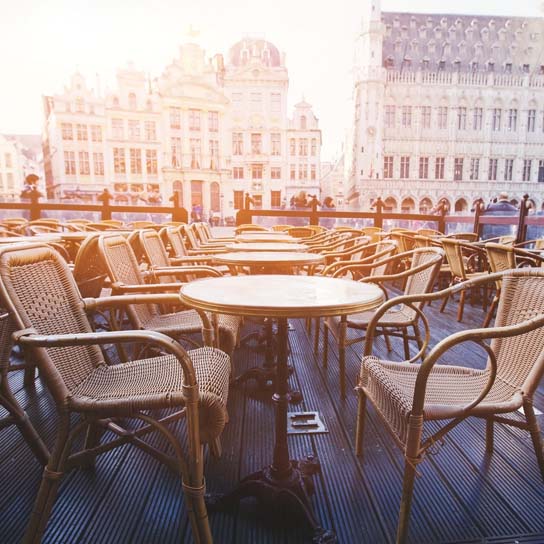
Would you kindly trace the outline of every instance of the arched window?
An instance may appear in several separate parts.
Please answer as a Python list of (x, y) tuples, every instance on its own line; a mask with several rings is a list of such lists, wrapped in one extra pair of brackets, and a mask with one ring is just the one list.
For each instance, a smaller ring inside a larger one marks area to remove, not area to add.
[(401, 212), (404, 213), (413, 213), (415, 209), (415, 203), (413, 199), (409, 197), (404, 199), (403, 198), (401, 205)]
[(302, 115), (300, 119), (300, 125), (301, 129), (306, 129), (307, 127), (307, 121), (306, 116)]
[(210, 185), (210, 206), (212, 212), (220, 212), (220, 190), (219, 183), (213, 181)]
[(455, 209), (454, 207), (455, 212), (462, 213), (467, 211), (468, 209), (468, 205), (467, 201), (463, 198), (459, 198), (455, 203)]
[(134, 93), (130, 93), (128, 96), (129, 109), (132, 110), (136, 110), (137, 108), (137, 101), (136, 94)]
[(397, 202), (394, 197), (389, 197), (385, 199), (384, 204), (384, 211), (387, 212), (394, 212), (397, 208)]
[(419, 213), (423, 214), (427, 213), (431, 210), (433, 206), (432, 201), (428, 198), (424, 198), (420, 201), (419, 206)]

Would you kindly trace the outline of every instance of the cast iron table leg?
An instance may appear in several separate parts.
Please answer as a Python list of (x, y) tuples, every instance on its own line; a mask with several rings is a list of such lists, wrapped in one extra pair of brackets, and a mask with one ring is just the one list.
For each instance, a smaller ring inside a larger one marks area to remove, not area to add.
[(313, 542), (317, 544), (327, 544), (337, 542), (336, 535), (320, 526), (313, 511), (310, 496), (315, 491), (311, 476), (319, 471), (319, 463), (310, 457), (302, 461), (290, 460), (288, 447), (287, 418), (289, 397), (288, 384), (288, 340), (287, 319), (282, 317), (278, 320), (277, 369), (273, 399), (275, 407), (275, 443), (272, 464), (244, 478), (233, 491), (225, 495), (209, 497), (208, 504), (211, 509), (229, 507), (246, 497), (254, 497), (269, 508), (274, 509), (275, 505), (289, 506), (306, 519), (313, 531)]

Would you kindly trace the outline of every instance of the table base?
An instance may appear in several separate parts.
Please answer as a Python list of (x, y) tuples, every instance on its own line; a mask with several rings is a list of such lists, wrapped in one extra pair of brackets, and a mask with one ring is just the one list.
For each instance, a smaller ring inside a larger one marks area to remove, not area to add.
[(274, 512), (285, 510), (305, 519), (310, 526), (313, 533), (312, 542), (316, 544), (330, 544), (338, 542), (335, 533), (320, 526), (313, 511), (310, 496), (314, 494), (315, 488), (311, 477), (320, 471), (320, 463), (310, 455), (306, 460), (299, 461), (295, 460), (290, 461), (290, 470), (284, 475), (279, 475), (273, 466), (268, 466), (246, 477), (230, 492), (224, 495), (214, 494), (207, 495), (207, 504), (210, 511), (232, 508), (241, 500), (248, 497), (253, 497), (269, 511)]

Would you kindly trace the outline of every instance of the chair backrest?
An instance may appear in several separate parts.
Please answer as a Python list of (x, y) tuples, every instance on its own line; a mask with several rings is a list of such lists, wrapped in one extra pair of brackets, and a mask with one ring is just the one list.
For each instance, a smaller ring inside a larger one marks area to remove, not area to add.
[[(375, 251), (373, 257), (373, 262), (379, 262), (387, 259), (393, 255), (397, 251), (398, 247), (396, 242), (391, 240), (383, 240), (373, 245), (375, 246)], [(389, 263), (384, 263), (372, 268), (369, 275), (372, 276), (381, 276), (386, 274)]]
[(515, 236), (511, 235), (504, 235), (506, 236), (501, 236), (498, 241), (499, 243), (504, 245), (513, 244), (515, 241)]
[(187, 248), (186, 248), (181, 229), (184, 226), (182, 225), (175, 227), (167, 227), (161, 230), (160, 234), (163, 240), (170, 246), (171, 256), (174, 257), (183, 257), (188, 256)]
[(442, 237), (444, 234), (437, 230), (433, 229), (425, 228), (421, 228), (416, 231), (418, 235), (425, 236), (429, 237), (436, 236)]
[(302, 227), (295, 226), (286, 230), (285, 233), (289, 235), (298, 238), (312, 237), (315, 233), (312, 228), (306, 227)]
[(535, 240), (534, 248), (537, 249), (544, 249), (544, 238), (540, 238)]
[[(155, 267), (162, 268), (171, 266), (168, 254), (159, 234), (154, 230), (150, 229), (140, 230), (139, 234), (140, 246), (151, 269)], [(176, 279), (175, 276), (162, 276), (162, 275), (157, 278), (158, 283), (175, 283)]]
[[(129, 243), (124, 236), (112, 234), (114, 235), (100, 235), (98, 243), (100, 254), (109, 276), (112, 283), (113, 293), (116, 294), (115, 284), (124, 285), (145, 285), (145, 283), (135, 255)], [(144, 326), (152, 317), (158, 313), (158, 306), (150, 304), (127, 305), (127, 312), (135, 328), (144, 328)]]
[(292, 225), (283, 224), (280, 224), (272, 226), (272, 230), (275, 231), (279, 232), (283, 232), (292, 227), (294, 226)]
[[(92, 329), (83, 308), (81, 296), (74, 279), (64, 259), (52, 248), (44, 244), (23, 244), (0, 248), (0, 292), (1, 304), (8, 309), (13, 318), (17, 329), (33, 328), (39, 335), (91, 333)], [(38, 364), (40, 372), (56, 402), (62, 403), (70, 394), (96, 367), (105, 363), (100, 349), (94, 345), (89, 346), (72, 346), (60, 348), (34, 348), (31, 353), (32, 360)]]
[(451, 238), (461, 240), (468, 242), (474, 242), (478, 241), (478, 234), (473, 232), (459, 232), (457, 233), (453, 233), (446, 236), (447, 238)]
[[(515, 337), (494, 339), (491, 344), (497, 358), (497, 377), (496, 386), (500, 387), (500, 381), (512, 386), (517, 387), (526, 394), (532, 394), (538, 385), (544, 373), (544, 330), (537, 329)], [(526, 268), (509, 271), (503, 276), (501, 293), (495, 323), (496, 327), (507, 327), (532, 318), (544, 314), (544, 270), (537, 268)]]
[(368, 236), (370, 239), (370, 243), (378, 243), (381, 239), (379, 233), (383, 232), (383, 229), (379, 227), (364, 227), (361, 231), (364, 236)]
[(268, 231), (269, 229), (263, 226), (255, 224), (245, 224), (237, 227), (236, 226), (235, 233), (237, 235), (243, 233), (253, 232), (258, 231)]
[(463, 260), (462, 249), (463, 241), (455, 239), (446, 238), (442, 238), (441, 242), (445, 252), (447, 262), (448, 262), (452, 275), (464, 281), (466, 277), (465, 265)]
[(200, 244), (193, 231), (190, 226), (186, 225), (179, 227), (179, 231), (182, 235), (184, 240), (187, 244), (189, 249), (197, 250), (200, 249)]
[(89, 235), (81, 244), (75, 258), (74, 264), (73, 275), (82, 296), (96, 298), (100, 296), (103, 287), (108, 274), (103, 261), (100, 255), (98, 244), (98, 235)]
[(516, 268), (516, 263), (514, 250), (513, 246), (509, 246), (495, 243), (486, 243), (485, 247), (490, 268), (492, 272), (501, 272), (507, 270)]

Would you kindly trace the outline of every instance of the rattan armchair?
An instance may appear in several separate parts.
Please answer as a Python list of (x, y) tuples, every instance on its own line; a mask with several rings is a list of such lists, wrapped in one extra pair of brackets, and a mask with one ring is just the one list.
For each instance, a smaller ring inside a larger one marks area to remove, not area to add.
[(186, 246), (183, 236), (182, 225), (178, 226), (170, 226), (162, 228), (159, 233), (164, 245), (168, 250), (170, 259), (172, 259), (172, 263), (177, 265), (186, 264), (211, 264), (214, 258), (208, 252), (202, 251), (190, 251)]
[[(177, 282), (147, 284), (128, 241), (123, 236), (115, 235), (104, 235), (99, 238), (99, 250), (112, 284), (112, 291), (114, 295), (118, 294), (179, 292), (181, 284)], [(182, 337), (191, 344), (198, 345), (188, 336), (202, 331), (202, 320), (203, 312), (192, 310), (162, 312), (159, 306), (150, 304), (136, 306), (128, 305), (126, 309), (132, 328), (139, 329), (154, 330), (176, 338)], [(231, 354), (237, 342), (238, 336), (239, 319), (231, 316), (218, 315), (217, 322), (218, 338), (215, 339), (224, 351)], [(154, 277), (163, 276), (175, 277), (175, 272), (171, 270), (153, 272)], [(192, 273), (196, 273), (196, 269), (192, 269)], [(184, 268), (181, 273), (187, 273)]]
[[(44, 245), (30, 244), (0, 248), (0, 296), (13, 317), (18, 330), (13, 337), (24, 347), (26, 354), (38, 363), (41, 376), (57, 407), (58, 425), (56, 441), (45, 470), (25, 537), (25, 542), (40, 542), (62, 478), (66, 470), (76, 465), (91, 466), (97, 455), (128, 443), (135, 445), (162, 461), (181, 475), (186, 507), (196, 542), (212, 542), (204, 496), (205, 490), (202, 443), (215, 441), (225, 425), (230, 363), (228, 356), (217, 349), (206, 347), (187, 352), (170, 337), (151, 331), (122, 331), (94, 333), (85, 312), (113, 305), (125, 305), (128, 298), (82, 299), (68, 267), (55, 251)], [(100, 345), (124, 342), (149, 342), (164, 353), (159, 356), (112, 365), (105, 364)], [(173, 449), (174, 456), (168, 455), (144, 439), (151, 432), (159, 432)], [(185, 418), (186, 446), (169, 430), (167, 424)], [(167, 295), (143, 296), (131, 298), (131, 303), (169, 301), (177, 296)], [(74, 441), (83, 432), (87, 432), (83, 450), (70, 455)], [(73, 427), (73, 413), (81, 416)], [(165, 409), (177, 410), (164, 416)], [(209, 322), (206, 328), (211, 336)]]
[(16, 425), (27, 443), (40, 463), (46, 466), (49, 456), (49, 452), (30, 421), (26, 413), (17, 400), (10, 387), (8, 376), (8, 371), (25, 368), (25, 364), (19, 365), (13, 365), (9, 362), (13, 344), (12, 339), (12, 334), (16, 329), (14, 322), (12, 318), (7, 311), (0, 309), (0, 404), (8, 413), (8, 415), (0, 419), (0, 430), (12, 425)]
[[(356, 451), (359, 456), (363, 453), (363, 436), (367, 398), (371, 402), (405, 457), (403, 488), (396, 542), (404, 542), (408, 535), (408, 527), (417, 465), (425, 458), (425, 454), (453, 428), (469, 416), (486, 419), (486, 442), (488, 455), (493, 451), (493, 422), (505, 423), (529, 431), (532, 440), (541, 474), (544, 481), (544, 456), (541, 434), (533, 407), (533, 395), (544, 373), (544, 269), (522, 269), (471, 280), (440, 292), (419, 296), (411, 296), (389, 301), (382, 305), (369, 324), (367, 337), (357, 390), (359, 399), (356, 438)], [(400, 302), (412, 306), (441, 298), (461, 289), (466, 290), (483, 283), (502, 279), (502, 288), (495, 327), (461, 331), (453, 334), (437, 344), (424, 359), (421, 365), (416, 365), (380, 360), (372, 355), (374, 334), (384, 315)], [(461, 366), (437, 365), (444, 353), (464, 342), (476, 343), (489, 355), (486, 368), (482, 370)], [(504, 417), (522, 407), (526, 421)], [(491, 340), (490, 346), (484, 340)]]
[[(384, 284), (397, 281), (405, 282), (404, 295), (417, 294), (429, 292), (433, 287), (440, 268), (444, 253), (440, 248), (420, 248), (407, 253), (403, 253), (363, 266), (370, 274), (360, 281), (375, 283), (381, 286), (387, 296)], [(337, 343), (340, 375), (340, 387), (341, 397), (345, 399), (345, 352), (347, 347), (365, 339), (368, 325), (374, 315), (373, 311), (338, 317), (328, 317), (324, 318), (323, 359), (323, 365), (327, 366), (328, 354), (328, 335), (329, 331)], [(424, 345), (419, 330), (419, 320), (424, 318), (420, 306), (416, 309), (403, 305), (398, 305), (382, 316), (379, 325), (380, 332), (385, 335), (390, 349), (388, 338), (392, 336), (402, 337), (406, 360), (415, 361), (424, 353)], [(384, 274), (387, 267), (403, 259), (409, 259), (411, 263), (410, 268), (400, 273), (389, 275)], [(416, 340), (419, 349), (418, 353), (410, 359), (409, 340)], [(347, 329), (365, 330), (365, 334), (348, 338)], [(381, 275), (372, 275), (372, 269), (378, 269)], [(409, 327), (413, 329), (413, 336), (408, 333)], [(348, 264), (344, 269), (350, 268)]]

